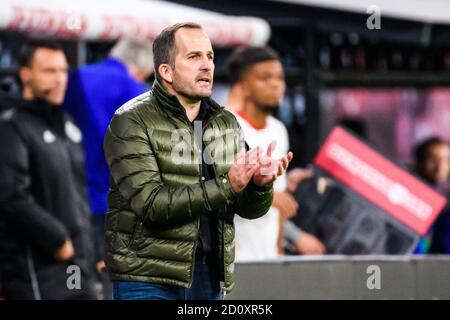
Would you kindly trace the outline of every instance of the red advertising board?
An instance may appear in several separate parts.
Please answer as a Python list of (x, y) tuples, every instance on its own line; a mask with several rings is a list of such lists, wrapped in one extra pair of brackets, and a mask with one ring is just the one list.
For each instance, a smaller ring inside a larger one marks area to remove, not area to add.
[(377, 206), (383, 209), (394, 218), (411, 228), (420, 235), (424, 235), (430, 227), (446, 203), (446, 199), (415, 177), (385, 158), (368, 146), (340, 127), (336, 127), (327, 138), (318, 153), (314, 161), (317, 166), (326, 171), (333, 177)]

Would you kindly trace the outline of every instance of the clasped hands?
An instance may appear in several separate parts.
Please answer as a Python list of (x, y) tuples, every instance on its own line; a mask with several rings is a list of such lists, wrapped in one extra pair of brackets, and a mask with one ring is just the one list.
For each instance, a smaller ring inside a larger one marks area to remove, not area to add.
[(258, 186), (263, 186), (271, 183), (284, 173), (293, 157), (292, 151), (291, 152), (279, 159), (272, 159), (271, 156), (276, 146), (276, 142), (274, 139), (270, 144), (265, 152), (259, 147), (246, 151), (244, 147), (236, 156), (234, 161), (228, 172), (228, 177), (234, 192), (239, 192), (243, 190), (251, 180)]

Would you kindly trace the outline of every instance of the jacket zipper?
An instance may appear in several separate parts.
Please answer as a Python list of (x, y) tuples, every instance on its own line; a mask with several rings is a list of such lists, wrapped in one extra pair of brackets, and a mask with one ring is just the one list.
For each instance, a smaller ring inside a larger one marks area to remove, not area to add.
[[(195, 272), (195, 265), (196, 261), (195, 257), (198, 244), (198, 238), (200, 230), (200, 216), (197, 220), (197, 232), (196, 239), (194, 245), (193, 255), (192, 260), (193, 261), (192, 268), (191, 278), (190, 280), (189, 287), (193, 286), (192, 285)], [(203, 128), (207, 128), (205, 127), (211, 122), (212, 118), (220, 114), (222, 111), (219, 112), (219, 113), (214, 116), (212, 116), (207, 120), (203, 126), (202, 131), (202, 135), (201, 140), (203, 145)], [(203, 175), (202, 164), (203, 159), (202, 154), (200, 154), (201, 160), (199, 164), (200, 178), (200, 182)], [(194, 136), (194, 145), (197, 146), (197, 143), (195, 137), (195, 133), (193, 129), (193, 125), (188, 125), (189, 129)], [(216, 171), (214, 163), (212, 166), (213, 166), (214, 173), (216, 176)], [(222, 231), (222, 253), (223, 251), (223, 230)], [(189, 120), (185, 114), (185, 117), (187, 121), (187, 123), (191, 123)], [(203, 152), (203, 148), (196, 148), (202, 150), (201, 153)], [(223, 264), (224, 272), (225, 270), (225, 264)], [(223, 229), (223, 225), (222, 228)]]
[[(200, 222), (201, 218), (199, 217), (197, 220), (197, 230), (196, 239), (194, 243), (194, 245), (192, 257), (192, 270), (190, 280), (189, 287), (192, 287), (195, 272), (196, 256), (196, 252), (198, 244), (198, 240), (200, 229)], [(188, 127), (194, 137), (194, 146), (197, 146), (196, 140), (195, 133), (193, 129), (193, 125), (191, 123)], [(203, 175), (202, 168), (202, 164), (200, 161), (199, 165), (200, 177), (200, 182)], [(198, 148), (195, 149), (198, 150)]]
[(220, 291), (221, 291), (222, 300), (225, 297), (226, 293), (225, 289), (226, 285), (226, 276), (225, 257), (225, 239), (224, 224), (225, 224), (224, 220), (222, 220), (221, 225), (222, 232), (222, 236), (221, 255), (222, 264), (223, 272), (223, 286)]
[[(221, 226), (221, 238), (222, 236), (221, 243), (221, 247), (219, 253), (219, 263), (221, 259), (222, 264), (221, 267), (223, 268), (224, 286), (225, 287), (220, 288), (221, 295), (222, 299), (223, 299), (225, 295), (226, 273), (225, 260), (224, 253), (225, 255), (225, 250), (224, 245), (225, 247), (224, 228), (224, 222), (223, 220), (220, 222)], [(215, 177), (217, 178), (217, 172), (215, 163), (212, 163), (212, 167), (214, 172)], [(212, 154), (210, 154), (211, 159), (212, 161)], [(217, 221), (219, 222), (219, 216)]]
[(198, 243), (197, 238), (198, 238), (198, 234), (200, 227), (200, 217), (197, 221), (197, 236), (194, 244), (192, 260), (193, 261), (192, 268), (191, 277), (189, 285), (189, 288), (192, 287), (193, 280), (195, 271), (195, 266), (196, 260), (195, 255), (196, 257), (196, 252)]

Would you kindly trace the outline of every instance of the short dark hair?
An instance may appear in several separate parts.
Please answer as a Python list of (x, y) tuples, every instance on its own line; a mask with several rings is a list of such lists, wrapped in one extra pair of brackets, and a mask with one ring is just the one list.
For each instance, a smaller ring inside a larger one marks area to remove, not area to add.
[(437, 145), (449, 145), (446, 141), (436, 135), (425, 140), (419, 144), (414, 148), (414, 153), (416, 164), (416, 165), (420, 165), (426, 160), (427, 154), (430, 148)]
[(174, 68), (175, 64), (175, 59), (177, 52), (175, 42), (175, 32), (182, 28), (197, 29), (202, 29), (201, 25), (191, 22), (186, 22), (184, 23), (178, 23), (166, 28), (158, 35), (153, 43), (153, 56), (155, 74), (158, 81), (162, 84), (162, 79), (159, 73), (159, 66), (162, 64), (168, 64)]
[(229, 57), (227, 63), (227, 72), (230, 84), (233, 85), (241, 80), (248, 68), (255, 64), (266, 61), (275, 60), (281, 61), (277, 52), (268, 46), (251, 46), (245, 45), (236, 48)]
[(23, 44), (20, 51), (20, 56), (19, 61), (20, 67), (30, 67), (35, 53), (37, 49), (41, 48), (45, 48), (57, 51), (63, 51), (62, 46), (57, 42), (53, 40), (49, 39), (30, 39)]

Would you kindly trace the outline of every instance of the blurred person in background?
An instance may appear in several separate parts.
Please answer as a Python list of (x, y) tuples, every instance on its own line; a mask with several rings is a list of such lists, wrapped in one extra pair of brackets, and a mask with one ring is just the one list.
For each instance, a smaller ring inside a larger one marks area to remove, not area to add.
[[(275, 158), (287, 153), (289, 146), (288, 133), (283, 123), (271, 115), (279, 107), (285, 92), (285, 83), (284, 72), (278, 54), (270, 47), (243, 46), (237, 48), (230, 56), (228, 62), (228, 72), (231, 84), (228, 106), (234, 113), (244, 133), (245, 139), (250, 148), (262, 147), (264, 150), (274, 138), (277, 143), (274, 153)], [(294, 245), (300, 254), (323, 254), (325, 249), (322, 243), (314, 236), (298, 229), (289, 219), (295, 215), (298, 209), (298, 204), (288, 189), (288, 179), (284, 173), (274, 184), (274, 197), (272, 206), (267, 214), (258, 219), (250, 221), (237, 216), (235, 218), (236, 232), (236, 261), (253, 261), (273, 259), (284, 253), (285, 236)], [(293, 191), (302, 180), (312, 176), (311, 172), (299, 168), (291, 170), (292, 175), (289, 182), (290, 187)]]
[[(0, 267), (4, 293), (7, 299), (93, 299), (97, 296), (94, 286), (97, 280), (96, 266), (99, 261), (99, 257), (95, 249), (94, 230), (91, 224), (85, 191), (83, 169), (82, 134), (61, 108), (66, 89), (68, 64), (62, 48), (55, 42), (41, 39), (30, 41), (23, 46), (20, 59), (20, 78), (23, 85), (22, 98), (16, 100), (14, 108), (4, 111), (0, 117)], [(69, 266), (75, 266), (80, 287), (68, 287), (70, 272)]]
[(107, 195), (109, 187), (109, 171), (104, 157), (103, 146), (104, 136), (110, 121), (116, 109), (129, 100), (149, 90), (144, 81), (153, 73), (153, 62), (152, 45), (150, 41), (144, 39), (130, 38), (123, 38), (114, 45), (106, 59), (97, 63), (84, 66), (70, 73), (67, 91), (63, 107), (73, 118), (76, 124), (81, 130), (84, 138), (83, 143), (85, 158), (85, 167), (90, 208), (93, 215), (93, 220), (101, 238), (104, 238), (104, 228), (105, 214), (107, 210)]
[[(438, 192), (449, 198), (450, 156), (450, 148), (449, 143), (438, 137), (431, 137), (416, 146), (414, 151), (415, 161), (415, 172)], [(450, 253), (450, 208), (448, 204), (442, 211), (426, 236), (422, 238), (417, 247), (415, 253)]]

